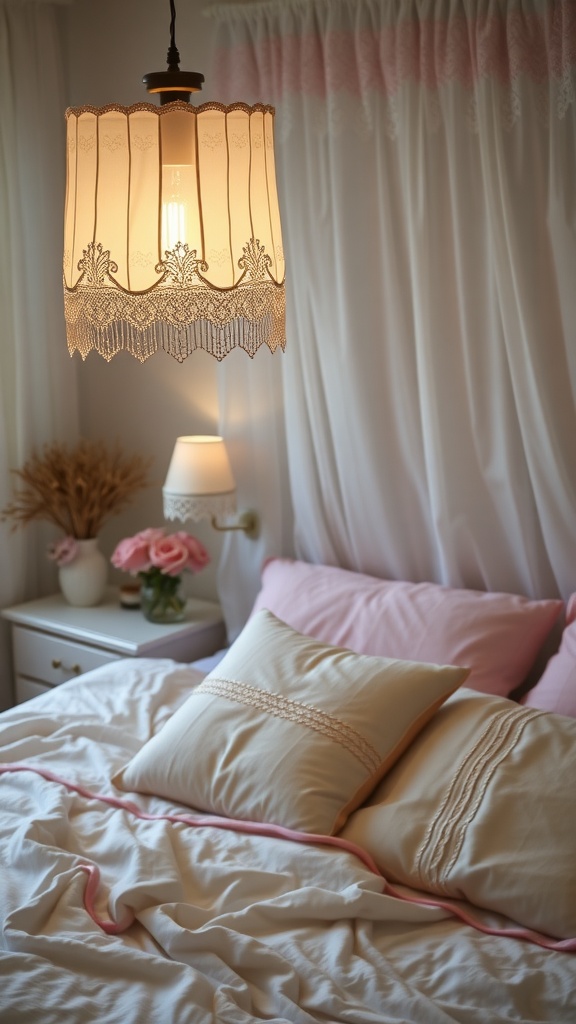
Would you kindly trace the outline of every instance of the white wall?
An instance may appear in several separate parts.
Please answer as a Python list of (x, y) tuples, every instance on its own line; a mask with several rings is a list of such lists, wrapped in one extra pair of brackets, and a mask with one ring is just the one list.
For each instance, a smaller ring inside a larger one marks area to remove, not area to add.
[[(161, 351), (142, 364), (123, 352), (108, 364), (95, 352), (83, 363), (76, 353), (79, 388), (80, 426), (83, 436), (120, 441), (127, 450), (152, 455), (154, 484), (132, 507), (105, 527), (101, 540), (103, 549), (109, 556), (117, 540), (139, 529), (163, 523), (161, 488), (176, 437), (180, 434), (217, 432), (218, 408), (217, 382), (218, 366), (213, 358), (200, 350), (180, 364)], [(64, 12), (69, 61), (68, 74), (69, 105), (76, 106), (91, 104), (98, 106), (111, 102), (126, 104), (150, 101), (141, 80), (144, 73), (165, 70), (169, 36), (170, 14), (168, 0), (75, 0)], [(176, 5), (176, 43), (180, 52), (182, 70), (199, 71), (208, 77), (212, 21), (203, 16), (204, 0), (180, 0)], [(216, 569), (221, 541), (208, 524), (186, 524), (211, 550), (212, 566), (188, 583), (188, 589), (199, 597), (216, 598)], [(202, 93), (202, 101), (212, 98), (208, 81)]]

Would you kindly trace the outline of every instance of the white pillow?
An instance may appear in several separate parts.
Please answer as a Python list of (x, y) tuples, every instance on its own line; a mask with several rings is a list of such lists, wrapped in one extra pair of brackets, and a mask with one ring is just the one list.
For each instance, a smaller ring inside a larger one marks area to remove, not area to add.
[(466, 679), (467, 669), (382, 659), (328, 646), (298, 633), (265, 610), (254, 616), (221, 662), (192, 693), (188, 700), (113, 780), (121, 789), (155, 794), (191, 807), (234, 818), (272, 823), (308, 833), (333, 834), (341, 828), (350, 812), (360, 805), (448, 695)]

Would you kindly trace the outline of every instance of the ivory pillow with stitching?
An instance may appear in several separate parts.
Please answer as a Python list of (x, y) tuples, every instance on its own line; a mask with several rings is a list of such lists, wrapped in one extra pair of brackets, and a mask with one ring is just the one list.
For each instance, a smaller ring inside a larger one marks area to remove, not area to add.
[(120, 789), (155, 794), (190, 807), (233, 818), (271, 823), (308, 833), (333, 834), (340, 829), (351, 811), (360, 805), (445, 699), (467, 678), (467, 669), (381, 659), (328, 646), (294, 631), (265, 609), (252, 618), (223, 659), (165, 725), (112, 780)]
[(294, 628), (324, 642), (346, 647), (360, 653), (439, 664), (465, 665), (471, 670), (467, 685), (471, 689), (507, 696), (524, 681), (563, 607), (560, 600), (533, 600), (519, 595), (458, 589), (436, 584), (385, 580), (335, 567), (310, 564), (296, 560), (276, 558), (268, 561), (263, 568), (261, 589), (255, 601), (254, 611), (267, 608)]
[(449, 698), (373, 793), (368, 802), (350, 817), (341, 835), (368, 851), (388, 879), (442, 896), (462, 898), (475, 905), (504, 915), (519, 924), (558, 938), (576, 937), (576, 720), (528, 709), (503, 698), (481, 695), (465, 688)]

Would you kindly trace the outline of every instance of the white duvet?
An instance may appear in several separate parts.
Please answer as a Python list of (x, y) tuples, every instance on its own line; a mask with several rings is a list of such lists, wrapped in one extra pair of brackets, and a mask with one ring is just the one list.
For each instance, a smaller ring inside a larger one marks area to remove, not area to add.
[[(128, 811), (76, 793), (29, 771), (0, 774), (0, 1021), (4, 1024), (83, 1024), (90, 1021), (119, 1024), (248, 1024), (253, 1021), (349, 1024), (408, 1022), (412, 1024), (496, 1024), (507, 1021), (576, 1023), (576, 954), (552, 952), (523, 941), (489, 936), (457, 922), (440, 910), (406, 903), (382, 894), (382, 882), (350, 852), (278, 839), (160, 821), (142, 821)], [(183, 701), (200, 674), (170, 661), (130, 660), (102, 668), (0, 716), (0, 761), (40, 767), (95, 792), (127, 798), (113, 789), (110, 778)], [(136, 921), (123, 934), (109, 935), (89, 916), (84, 901), (87, 876), (81, 865), (94, 865), (101, 873), (95, 909), (105, 919), (121, 920), (132, 910)], [(136, 794), (131, 800), (145, 811), (190, 813), (190, 809)]]

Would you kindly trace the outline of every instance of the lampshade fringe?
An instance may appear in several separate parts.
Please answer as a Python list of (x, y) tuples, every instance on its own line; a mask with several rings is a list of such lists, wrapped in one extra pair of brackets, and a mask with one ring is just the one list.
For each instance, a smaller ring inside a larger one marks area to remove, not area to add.
[(197, 350), (204, 350), (220, 361), (235, 348), (243, 349), (252, 359), (262, 345), (267, 345), (271, 352), (285, 348), (285, 332), (283, 311), (268, 312), (258, 323), (240, 318), (224, 325), (215, 324), (206, 320), (197, 320), (185, 326), (176, 326), (161, 322), (156, 322), (141, 328), (125, 321), (116, 321), (101, 327), (80, 318), (75, 322), (68, 322), (67, 340), (70, 356), (77, 350), (84, 361), (92, 350), (97, 352), (108, 362), (121, 351), (126, 351), (143, 363), (161, 348), (180, 363)]

